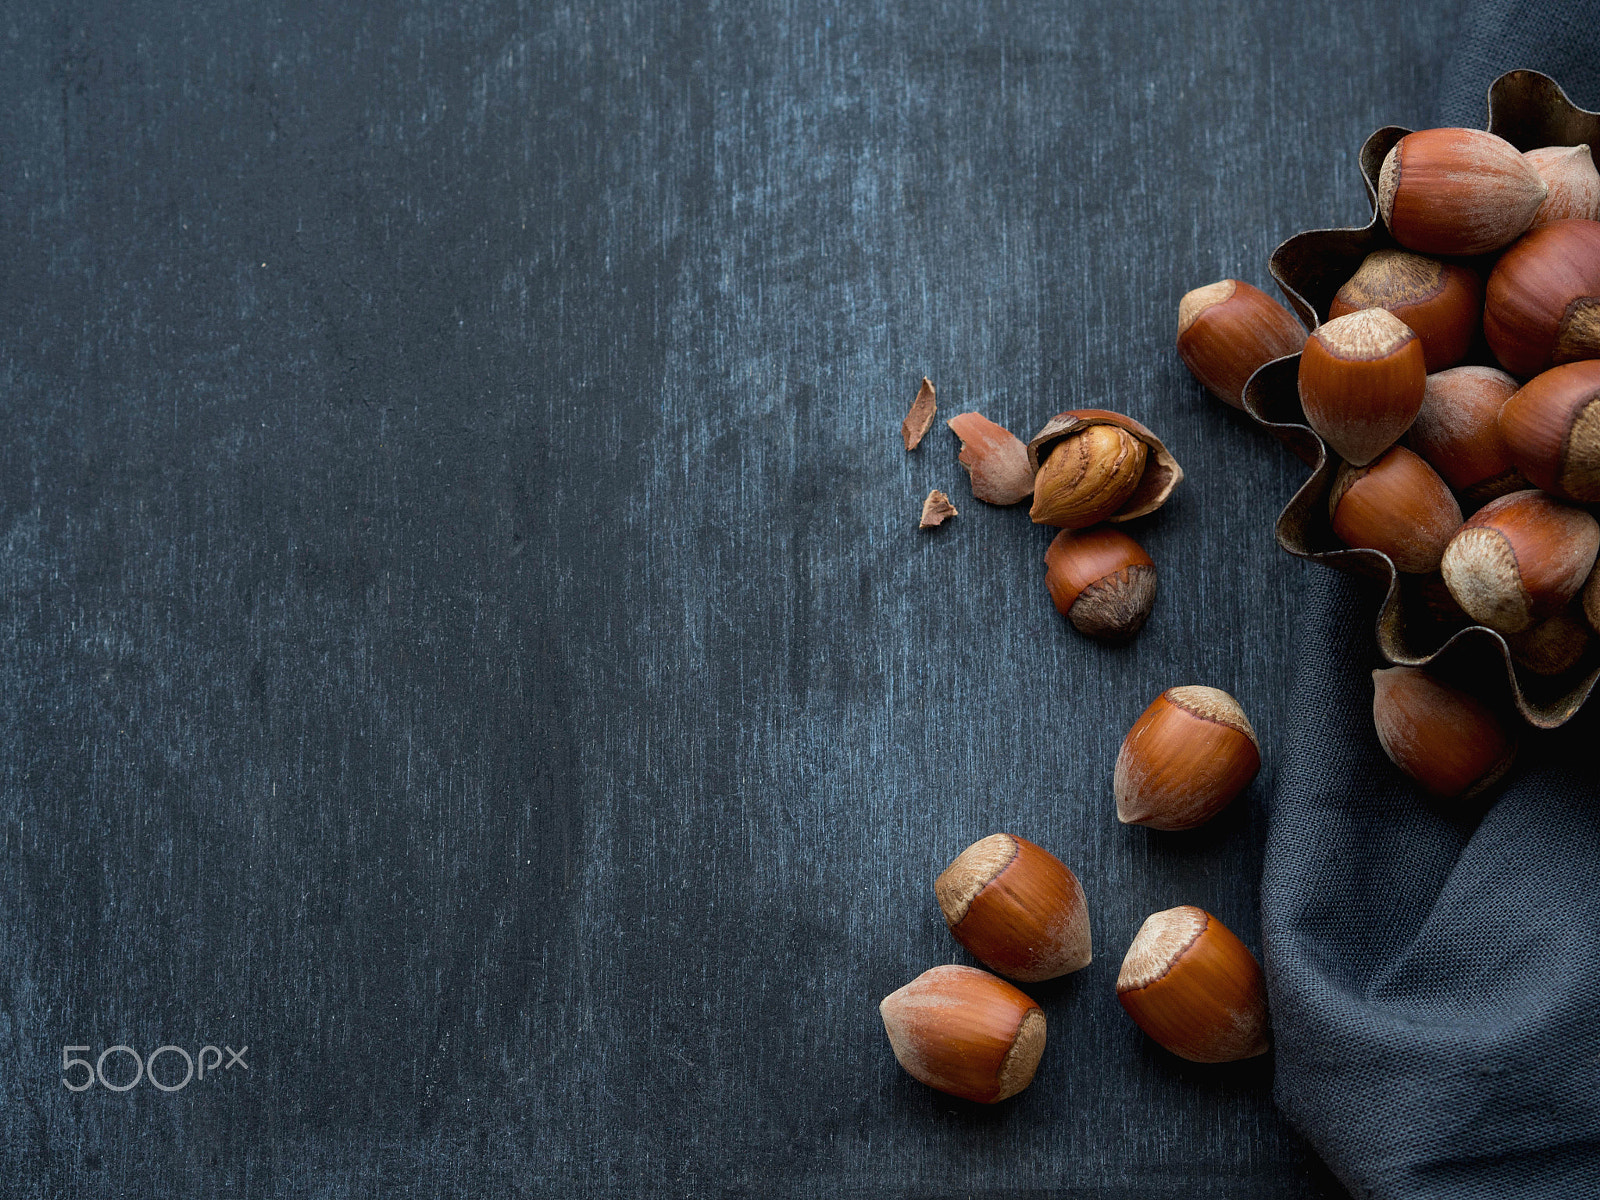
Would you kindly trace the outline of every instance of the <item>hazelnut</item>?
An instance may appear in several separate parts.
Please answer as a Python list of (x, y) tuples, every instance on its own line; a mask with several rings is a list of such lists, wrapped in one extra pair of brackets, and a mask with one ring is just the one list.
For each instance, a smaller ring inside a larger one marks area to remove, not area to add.
[(1530, 488), (1492, 501), (1467, 520), (1446, 547), (1440, 570), (1454, 599), (1471, 618), (1503, 633), (1517, 633), (1555, 614), (1567, 605), (1585, 581), (1600, 550), (1600, 524), (1587, 513)]
[(1583, 502), (1600, 502), (1600, 359), (1558, 365), (1534, 377), (1503, 404), (1497, 423), (1511, 459), (1530, 482), (1553, 495)]
[(1304, 326), (1262, 290), (1242, 281), (1227, 279), (1188, 292), (1180, 300), (1176, 346), (1183, 363), (1204, 386), (1229, 405), (1242, 409), (1245, 384), (1254, 372), (1267, 362), (1300, 352), (1307, 335)]
[(1439, 573), (1435, 572), (1425, 575), (1403, 575), (1400, 580), (1403, 588), (1403, 604), (1410, 610), (1438, 625), (1459, 628), (1474, 623), (1454, 600)]
[(882, 1000), (879, 1010), (897, 1060), (915, 1079), (938, 1090), (981, 1103), (995, 1103), (1017, 1094), (1031, 1082), (1045, 1046), (1046, 1018), (1039, 1006), (1016, 987), (983, 970), (950, 964), (931, 969)]
[(1083, 634), (1112, 642), (1130, 639), (1142, 628), (1153, 606), (1157, 585), (1156, 569), (1150, 557), (1131, 537), (1106, 525), (1079, 531), (1063, 529), (1053, 539), (1045, 555), (1047, 587), (1057, 609)]
[(1549, 194), (1535, 215), (1532, 225), (1534, 229), (1555, 220), (1574, 218), (1600, 219), (1600, 173), (1595, 168), (1589, 145), (1551, 146), (1524, 152), (1524, 157), (1536, 170), (1549, 188)]
[(999, 506), (1013, 505), (1028, 497), (1033, 491), (1033, 474), (1024, 444), (1007, 430), (978, 413), (968, 412), (949, 419), (946, 424), (963, 443), (958, 460), (968, 471), (973, 494), (979, 500)]
[(1249, 785), (1259, 771), (1261, 759), (1256, 734), (1238, 702), (1226, 692), (1206, 686), (1179, 686), (1164, 691), (1137, 720), (1124, 739), (1115, 765), (1113, 787), (1119, 821), (1164, 830), (1191, 829), (1212, 818)]
[(1027, 445), (1029, 461), (1036, 473), (1031, 517), (1036, 523), (1081, 529), (1104, 520), (1119, 522), (1145, 515), (1164, 503), (1184, 473), (1162, 442), (1142, 424), (1124, 415), (1102, 410), (1074, 410), (1054, 416)]
[(1338, 318), (1318, 327), (1307, 340), (1299, 365), (1298, 384), (1301, 403), (1308, 423), (1342, 458), (1359, 466), (1372, 461), (1406, 432), (1420, 408), (1425, 385), (1424, 356), (1419, 339), (1403, 322), (1383, 309), (1366, 309)]
[(1078, 529), (1103, 521), (1119, 510), (1137, 486), (1143, 471), (1147, 450), (1143, 443), (1122, 429), (1107, 425), (1096, 425), (1061, 443), (1041, 466), (1034, 482), (1034, 500), (1029, 513), (1033, 522)]
[(1422, 344), (1427, 372), (1435, 372), (1455, 365), (1465, 358), (1480, 326), (1483, 302), (1483, 282), (1472, 269), (1399, 249), (1383, 249), (1368, 255), (1354, 276), (1342, 286), (1329, 306), (1330, 321), (1363, 309), (1381, 308), (1391, 313), (1416, 333)]
[(1461, 128), (1441, 128), (1415, 132), (1402, 137), (1388, 153), (1380, 169), (1377, 202), (1384, 223), (1403, 247), (1428, 254), (1459, 256), (1483, 254), (1505, 246), (1527, 229), (1550, 190), (1534, 168), (1509, 142), (1485, 131)]
[(1445, 684), (1420, 668), (1402, 667), (1374, 670), (1373, 713), (1377, 736), (1387, 756), (1402, 771), (1430, 793), (1443, 798), (1469, 798), (1489, 788), (1505, 774), (1514, 758), (1517, 745), (1505, 726), (1490, 709), (1470, 694)]
[(1593, 638), (1581, 607), (1575, 603), (1542, 622), (1520, 633), (1504, 635), (1515, 662), (1537, 675), (1552, 676), (1564, 673), (1579, 663)]
[(1153, 914), (1141, 926), (1123, 961), (1116, 986), (1119, 1002), (1144, 1032), (1168, 1050), (1184, 1059), (1204, 1063), (1231, 1062), (1264, 1054), (1268, 1048), (1268, 1026), (1264, 980), (1258, 962), (1246, 946), (1214, 916), (1195, 906), (1181, 906)]
[(1490, 274), (1485, 295), (1484, 334), (1499, 363), (1515, 376), (1531, 377), (1557, 364), (1600, 356), (1600, 221), (1571, 219), (1552, 222), (1522, 237), (1500, 257)]
[(1472, 506), (1529, 486), (1516, 469), (1501, 434), (1498, 419), (1503, 404), (1518, 388), (1517, 380), (1504, 372), (1490, 367), (1462, 366), (1427, 376), (1422, 405), (1405, 441)]
[(1333, 532), (1350, 547), (1376, 550), (1386, 555), (1399, 571), (1423, 575), (1437, 570), (1446, 545), (1463, 522), (1460, 507), (1444, 480), (1419, 456), (1402, 446), (1393, 446), (1366, 468), (1342, 464), (1330, 494), (1329, 506)]
[(1055, 978), (1087, 966), (1092, 957), (1090, 925), (1083, 891), (1075, 875), (1059, 859), (1030, 841), (1008, 834), (994, 834), (975, 843), (960, 854), (935, 880), (935, 893), (950, 930), (957, 940), (990, 969), (1011, 978), (1031, 982)]

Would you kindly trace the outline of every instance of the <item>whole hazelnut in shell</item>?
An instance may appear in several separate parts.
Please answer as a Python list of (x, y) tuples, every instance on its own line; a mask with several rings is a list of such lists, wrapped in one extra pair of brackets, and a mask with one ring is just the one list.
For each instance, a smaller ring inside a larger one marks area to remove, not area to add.
[(1421, 343), (1414, 332), (1390, 312), (1377, 308), (1358, 311), (1323, 324), (1309, 336), (1300, 360), (1297, 386), (1307, 422), (1345, 460), (1359, 466), (1371, 462), (1405, 433), (1420, 409), (1425, 387), (1426, 370)]
[(1257, 736), (1239, 703), (1224, 690), (1203, 686), (1182, 686), (1167, 689), (1141, 715), (1124, 739), (1115, 765), (1113, 787), (1119, 821), (1164, 830), (1191, 829), (1212, 818), (1249, 785), (1259, 771), (1261, 760)]
[(1600, 550), (1600, 524), (1587, 512), (1555, 499), (1534, 488), (1504, 496), (1484, 506), (1461, 526), (1446, 548), (1439, 568), (1455, 602), (1475, 620), (1502, 633), (1518, 633), (1564, 609), (1583, 586)]
[(1498, 369), (1481, 366), (1462, 366), (1427, 375), (1422, 405), (1406, 436), (1406, 442), (1471, 506), (1530, 486), (1515, 466), (1500, 430), (1499, 419), (1503, 405), (1520, 386), (1512, 376)]
[(1552, 222), (1524, 236), (1502, 254), (1490, 274), (1486, 288), (1483, 324), (1486, 340), (1502, 366), (1512, 374), (1526, 379), (1560, 363), (1600, 357), (1600, 221), (1570, 219)]
[(1112, 642), (1124, 641), (1136, 634), (1146, 621), (1153, 606), (1157, 585), (1156, 567), (1147, 553), (1129, 536), (1107, 525), (1079, 531), (1063, 529), (1052, 541), (1045, 555), (1047, 588), (1057, 609), (1083, 634)]
[(1116, 984), (1119, 1002), (1144, 1032), (1172, 1053), (1191, 1061), (1209, 1063), (1237, 1061), (1265, 1053), (1269, 1045), (1265, 984), (1259, 964), (1245, 945), (1215, 917), (1195, 906), (1182, 906), (1153, 914), (1143, 923), (1125, 957)]
[(1445, 684), (1423, 669), (1399, 666), (1374, 671), (1373, 719), (1380, 744), (1392, 763), (1431, 794), (1446, 798), (1469, 798), (1493, 786), (1510, 768), (1517, 746), (1507, 727), (1488, 706), (1461, 689)]
[(1465, 266), (1398, 249), (1382, 249), (1368, 255), (1354, 276), (1339, 289), (1329, 307), (1330, 321), (1362, 309), (1381, 308), (1393, 314), (1416, 333), (1422, 343), (1426, 372), (1435, 372), (1454, 366), (1464, 360), (1480, 327), (1483, 302), (1483, 282), (1475, 271)]
[(1549, 194), (1535, 215), (1532, 227), (1536, 228), (1555, 220), (1575, 218), (1600, 219), (1600, 175), (1597, 171), (1588, 144), (1546, 147), (1524, 152), (1524, 156), (1548, 186)]
[(1534, 167), (1511, 143), (1485, 131), (1466, 128), (1440, 128), (1414, 132), (1401, 138), (1382, 161), (1376, 201), (1384, 223), (1402, 246), (1425, 254), (1453, 256), (1483, 255), (1506, 245), (1528, 229), (1550, 190)]
[(1342, 464), (1330, 494), (1330, 517), (1334, 533), (1349, 546), (1383, 552), (1399, 571), (1423, 575), (1437, 570), (1446, 546), (1463, 521), (1460, 507), (1445, 481), (1417, 454), (1398, 444), (1365, 468)]
[(1600, 634), (1600, 568), (1592, 571), (1581, 592), (1581, 607), (1585, 617), (1592, 630)]
[(1556, 496), (1587, 503), (1600, 502), (1600, 358), (1554, 366), (1528, 381), (1502, 405), (1497, 425), (1513, 462), (1532, 484)]
[(1244, 387), (1251, 375), (1265, 363), (1300, 352), (1307, 335), (1304, 326), (1266, 293), (1244, 281), (1227, 279), (1187, 292), (1180, 301), (1177, 336), (1178, 354), (1194, 376), (1214, 394), (1233, 407), (1242, 408)]
[(1092, 959), (1091, 931), (1084, 894), (1076, 876), (1059, 859), (1027, 839), (1004, 833), (988, 836), (968, 847), (938, 876), (934, 886), (940, 908), (954, 937), (987, 967), (1010, 978), (1030, 982), (1055, 978), (1085, 967)]
[(1574, 603), (1556, 614), (1520, 633), (1504, 635), (1515, 662), (1542, 677), (1559, 675), (1577, 666), (1593, 640), (1593, 635), (1580, 605)]
[(957, 965), (934, 967), (882, 1000), (879, 1009), (896, 1058), (910, 1075), (932, 1088), (981, 1103), (995, 1103), (1017, 1094), (1031, 1082), (1045, 1047), (1046, 1019), (1039, 1006), (1016, 987), (983, 970)]

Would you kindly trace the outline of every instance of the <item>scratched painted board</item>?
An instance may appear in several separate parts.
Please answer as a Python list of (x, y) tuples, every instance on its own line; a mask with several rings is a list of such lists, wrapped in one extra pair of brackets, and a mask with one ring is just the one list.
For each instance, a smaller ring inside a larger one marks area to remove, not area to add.
[[(1372, 127), (1428, 121), (1456, 12), (1359, 1), (1336, 12), (1247, 3), (296, 4), (17, 5), (0, 16), (0, 382), (7, 424), (0, 474), (3, 1169), (36, 1195), (1329, 1196), (1337, 1191), (1270, 1104), (1270, 1060), (1215, 1070), (1184, 1065), (1144, 1042), (1113, 999), (1117, 961), (1144, 914), (1182, 901), (1204, 904), (1256, 946), (1256, 878), (1304, 567), (1273, 549), (1270, 523), (1302, 469), (1187, 379), (1169, 344), (1178, 295), (1227, 274), (1264, 283), (1266, 253), (1295, 230), (1361, 219), (1356, 150)], [(875, 1002), (927, 966), (962, 960), (933, 906), (930, 879), (967, 842), (1001, 828), (1041, 841), (1080, 872), (1095, 921), (1095, 964), (1038, 992), (1052, 1030), (1038, 1081), (1016, 1102), (980, 1111), (914, 1085), (889, 1057)], [(1135, 529), (1162, 571), (1155, 616), (1128, 649), (1083, 642), (1056, 617), (1041, 583), (1046, 532), (971, 499), (943, 424), (909, 457), (896, 431), (923, 373), (938, 384), (942, 417), (975, 408), (1024, 435), (1063, 407), (1117, 407), (1156, 427), (1190, 473), (1168, 508)], [(1244, 804), (1197, 835), (1159, 836), (1115, 823), (1108, 780), (1120, 734), (1162, 687), (1197, 681), (1234, 691), (1262, 730), (1269, 763)], [(64, 1087), (62, 1047), (248, 1045), (247, 1063), (173, 1091)], [(928, 489), (948, 490), (962, 514), (931, 535), (914, 527)]]

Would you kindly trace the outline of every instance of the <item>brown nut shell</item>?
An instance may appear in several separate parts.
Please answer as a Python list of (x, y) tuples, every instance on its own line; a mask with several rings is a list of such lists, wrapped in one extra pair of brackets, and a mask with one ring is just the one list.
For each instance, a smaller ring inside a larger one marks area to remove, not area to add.
[(1343, 464), (1330, 495), (1330, 517), (1335, 534), (1350, 547), (1384, 552), (1401, 572), (1426, 575), (1438, 569), (1445, 548), (1462, 522), (1461, 508), (1443, 479), (1419, 456), (1403, 446), (1393, 446), (1366, 468)]
[(932, 424), (937, 410), (936, 390), (929, 378), (923, 377), (920, 387), (902, 423), (901, 431), (904, 447), (908, 452), (915, 449), (925, 436)]
[(1462, 690), (1443, 683), (1426, 671), (1408, 666), (1374, 670), (1373, 716), (1378, 739), (1390, 761), (1432, 795), (1447, 798), (1469, 798), (1492, 787), (1510, 768), (1516, 753), (1516, 742), (1502, 721), (1482, 702)]
[[(1334, 537), (1327, 516), (1328, 495), (1340, 464), (1308, 425), (1298, 402), (1295, 359), (1286, 359), (1264, 365), (1246, 386), (1245, 411), (1310, 465), (1311, 473), (1277, 518), (1275, 533), (1283, 549), (1308, 561), (1380, 583), (1385, 589), (1374, 623), (1375, 643), (1389, 663), (1483, 673), (1490, 662), (1497, 663), (1515, 712), (1534, 728), (1553, 729), (1569, 722), (1600, 686), (1600, 652), (1587, 655), (1580, 670), (1554, 679), (1539, 678), (1512, 660), (1502, 635), (1455, 613), (1454, 600), (1430, 603), (1438, 594), (1429, 577), (1401, 575), (1376, 555), (1348, 549)], [(1371, 252), (1394, 244), (1376, 205), (1383, 161), (1397, 142), (1411, 131), (1392, 125), (1373, 131), (1359, 151), (1359, 166), (1372, 206), (1373, 218), (1361, 228), (1305, 230), (1287, 239), (1271, 253), (1271, 274), (1291, 309), (1310, 327), (1325, 316), (1334, 296)], [(1489, 130), (1523, 151), (1549, 146), (1600, 145), (1600, 113), (1575, 106), (1555, 80), (1536, 71), (1514, 69), (1495, 79), (1488, 93)]]
[(1581, 606), (1575, 604), (1520, 633), (1506, 635), (1507, 643), (1516, 662), (1536, 674), (1543, 676), (1555, 676), (1571, 670), (1580, 663), (1593, 638)]
[(1144, 711), (1124, 739), (1115, 765), (1113, 787), (1119, 821), (1162, 830), (1191, 829), (1211, 819), (1251, 783), (1262, 764), (1257, 736), (1238, 702), (1223, 690), (1202, 686), (1181, 686), (1168, 689)]
[(924, 502), (919, 521), (919, 528), (926, 529), (938, 527), (945, 521), (960, 514), (956, 508), (945, 493), (936, 489), (932, 489)]
[(1402, 136), (1384, 159), (1379, 175), (1377, 195), (1378, 210), (1397, 243), (1425, 254), (1460, 256), (1484, 254), (1508, 244), (1527, 229), (1550, 190), (1535, 169), (1511, 143), (1483, 130), (1439, 127)]
[(1013, 505), (1028, 497), (1033, 491), (1033, 472), (1027, 458), (1026, 448), (1014, 434), (976, 412), (968, 412), (949, 419), (946, 424), (963, 443), (958, 460), (969, 472), (973, 495), (979, 500), (999, 506)]
[(1529, 485), (1513, 463), (1499, 427), (1499, 416), (1503, 405), (1519, 387), (1515, 378), (1496, 368), (1464, 365), (1427, 376), (1422, 406), (1406, 436), (1407, 443), (1470, 505), (1477, 505), (1513, 491), (1523, 490)]
[(1518, 633), (1560, 611), (1573, 599), (1587, 578), (1600, 551), (1600, 524), (1586, 511), (1563, 503), (1537, 490), (1525, 490), (1492, 501), (1466, 521), (1445, 550), (1440, 569), (1453, 598), (1475, 620), (1503, 633)]
[(1056, 608), (1083, 634), (1109, 641), (1123, 641), (1135, 635), (1143, 626), (1153, 606), (1157, 585), (1156, 567), (1147, 553), (1128, 535), (1105, 525), (1082, 530), (1061, 529), (1045, 552), (1046, 584)]
[(1558, 497), (1589, 503), (1600, 502), (1600, 358), (1556, 366), (1534, 377), (1504, 403), (1497, 423), (1511, 459), (1532, 484)]
[(1243, 388), (1252, 374), (1264, 363), (1299, 352), (1307, 336), (1305, 327), (1266, 293), (1244, 281), (1226, 279), (1187, 292), (1180, 301), (1176, 343), (1180, 358), (1196, 378), (1215, 395), (1233, 407), (1242, 407)]
[(1217, 919), (1198, 907), (1183, 906), (1154, 914), (1143, 923), (1125, 957), (1117, 982), (1118, 1000), (1143, 1031), (1168, 1050), (1187, 1060), (1205, 1063), (1238, 1061), (1265, 1053), (1269, 1045), (1265, 984), (1259, 964), (1246, 946)]
[(1568, 219), (1553, 222), (1527, 234), (1502, 254), (1490, 274), (1485, 294), (1484, 335), (1499, 362), (1511, 373), (1526, 379), (1560, 363), (1600, 357), (1600, 221)]
[(1369, 254), (1353, 277), (1337, 292), (1329, 309), (1330, 321), (1363, 309), (1381, 308), (1391, 313), (1416, 333), (1422, 343), (1426, 371), (1432, 373), (1457, 365), (1466, 357), (1482, 322), (1483, 282), (1473, 269), (1399, 249), (1384, 249)]
[(1018, 1093), (1031, 1082), (1045, 1046), (1046, 1019), (1038, 1005), (1014, 986), (985, 971), (957, 965), (933, 967), (884, 999), (879, 1009), (896, 1058), (908, 1073), (929, 1087), (981, 1103), (996, 1103)]
[(1588, 144), (1570, 146), (1549, 146), (1523, 152), (1524, 156), (1540, 175), (1550, 191), (1534, 218), (1532, 229), (1556, 220), (1573, 218), (1600, 219), (1600, 175), (1597, 171)]
[(954, 937), (987, 967), (1010, 978), (1030, 982), (1051, 979), (1081, 969), (1092, 960), (1091, 930), (1084, 894), (1076, 875), (1052, 854), (1026, 839), (1003, 833), (983, 838), (962, 852), (936, 879), (934, 889), (942, 912)]
[[(1041, 525), (1060, 525), (1066, 528), (1085, 528), (1106, 520), (1122, 523), (1161, 508), (1183, 477), (1185, 471), (1158, 437), (1132, 418), (1097, 408), (1079, 408), (1052, 417), (1027, 445), (1027, 459), (1036, 471), (1033, 519)], [(1132, 488), (1109, 514), (1098, 515), (1104, 508), (1104, 483), (1093, 482), (1115, 476), (1119, 492), (1126, 469), (1110, 470), (1121, 454), (1135, 455), (1126, 442), (1103, 432), (1106, 427), (1122, 432), (1145, 449), (1141, 468)], [(1102, 430), (1093, 436), (1099, 450), (1091, 455), (1072, 443), (1092, 430)], [(1046, 475), (1046, 468), (1063, 449), (1071, 452)], [(1046, 491), (1045, 506), (1040, 510), (1040, 491)], [(1085, 479), (1080, 482), (1078, 462), (1082, 462)], [(1061, 514), (1066, 511), (1066, 520), (1052, 520)]]
[(1309, 425), (1345, 460), (1360, 466), (1372, 461), (1406, 432), (1421, 407), (1426, 375), (1423, 352), (1417, 335), (1395, 316), (1382, 309), (1364, 309), (1331, 321), (1312, 332), (1301, 355), (1298, 378), (1300, 401)]

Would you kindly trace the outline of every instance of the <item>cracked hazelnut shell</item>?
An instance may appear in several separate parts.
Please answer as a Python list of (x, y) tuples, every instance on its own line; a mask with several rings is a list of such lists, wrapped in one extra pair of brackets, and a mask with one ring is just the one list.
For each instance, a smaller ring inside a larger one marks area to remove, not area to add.
[(999, 506), (1011, 506), (1027, 498), (1033, 490), (1033, 475), (1026, 448), (1018, 438), (1003, 427), (976, 412), (967, 412), (948, 419), (946, 424), (963, 443), (957, 460), (968, 470), (973, 496), (983, 502)]
[[(1072, 528), (1085, 528), (1102, 520), (1120, 522), (1143, 516), (1161, 506), (1183, 477), (1183, 471), (1161, 440), (1139, 422), (1120, 413), (1089, 409), (1064, 412), (1052, 418), (1027, 445), (1028, 458), (1035, 471), (1035, 499), (1030, 515), (1036, 523)], [(1111, 495), (1120, 498), (1117, 506), (1110, 503)], [(1130, 464), (1141, 464), (1136, 472)]]
[(925, 376), (901, 427), (901, 433), (905, 450), (912, 451), (918, 446), (932, 425), (937, 410), (936, 389), (930, 380)]

